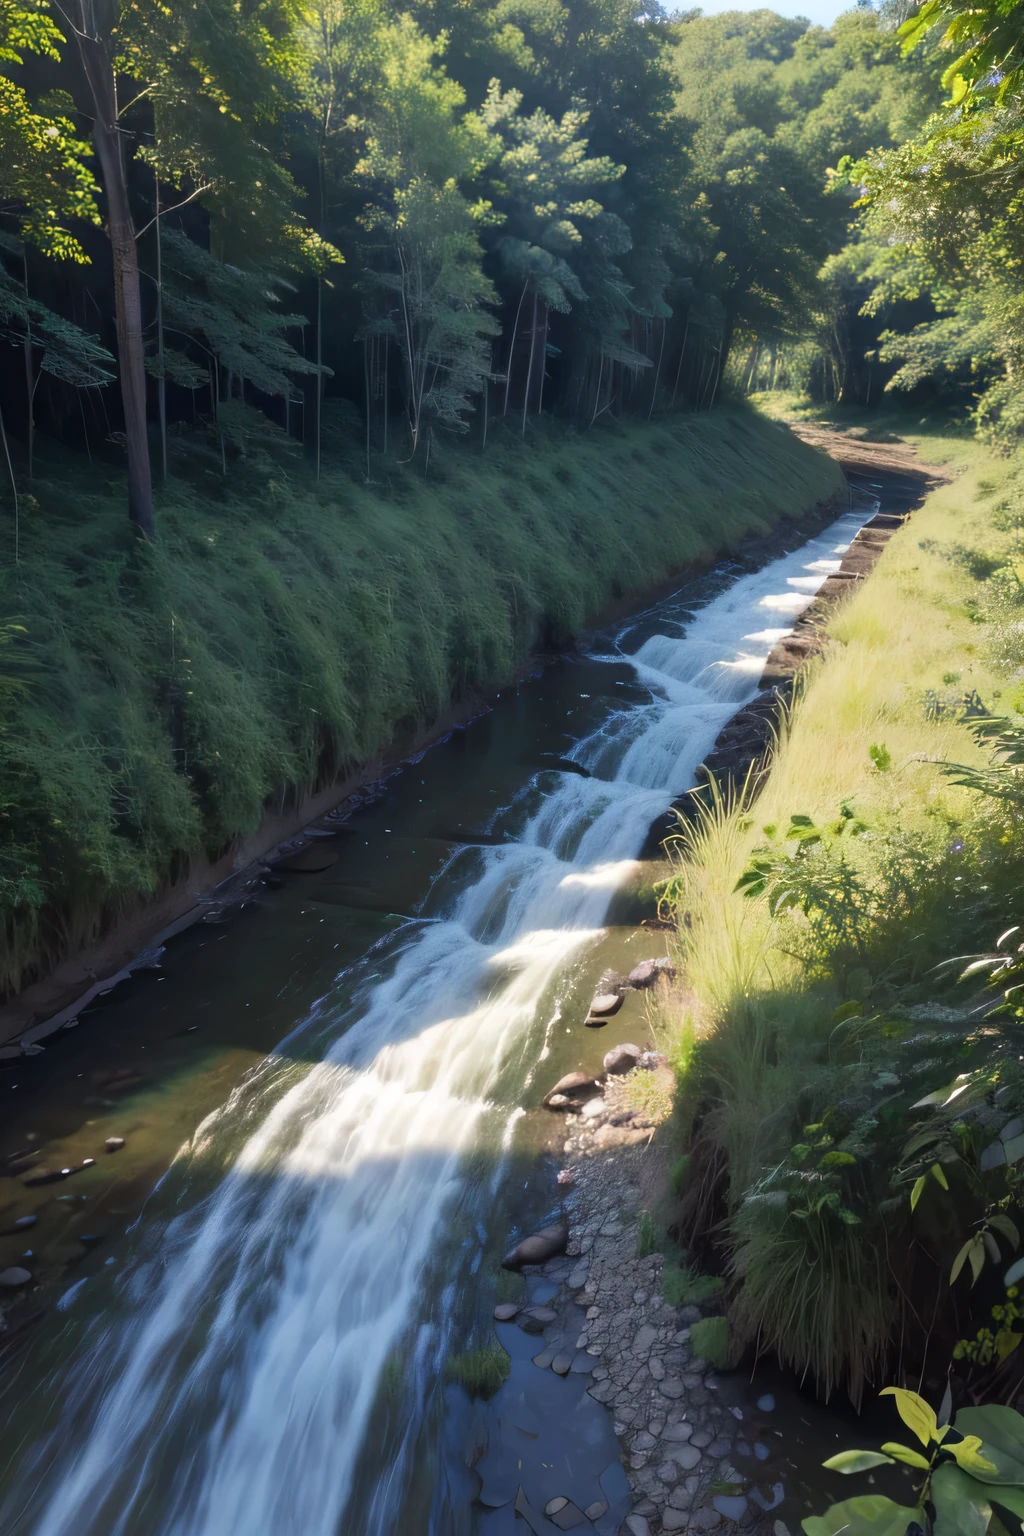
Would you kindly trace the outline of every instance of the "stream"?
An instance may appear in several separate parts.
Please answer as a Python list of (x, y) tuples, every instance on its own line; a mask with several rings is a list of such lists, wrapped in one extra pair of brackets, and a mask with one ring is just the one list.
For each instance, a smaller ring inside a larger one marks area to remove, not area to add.
[[(689, 786), (725, 721), (754, 694), (766, 658), (879, 505), (869, 487), (832, 527), (757, 572), (724, 564), (495, 699), (490, 710), (394, 774), (270, 881), (247, 907), (193, 927), (29, 1061), (2, 1064), (3, 1156), (23, 1159), (0, 1179), (0, 1265), (26, 1264), (52, 1305), (0, 1377), (0, 1530), (17, 1536), (402, 1536), (481, 1531), (478, 1484), (457, 1451), (470, 1399), (445, 1379), (447, 1359), (486, 1340), (496, 1270), (510, 1238), (558, 1209), (553, 1177), (563, 1127), (539, 1101), (566, 1070), (595, 1070), (613, 1043), (654, 1044), (643, 995), (635, 993), (604, 1030), (584, 1030), (586, 1006), (600, 972), (665, 952), (665, 934), (641, 924), (643, 891), (661, 874), (649, 830)], [(548, 1413), (555, 1424), (572, 1390), (582, 1457), (592, 1456), (595, 1476), (618, 1455), (609, 1415), (585, 1395), (585, 1380), (547, 1376)], [(74, 1178), (26, 1184), (33, 1171), (78, 1168)]]

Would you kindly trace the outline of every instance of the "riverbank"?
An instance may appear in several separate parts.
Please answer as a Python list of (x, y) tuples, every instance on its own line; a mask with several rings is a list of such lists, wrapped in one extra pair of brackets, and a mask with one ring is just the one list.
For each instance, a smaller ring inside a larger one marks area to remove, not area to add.
[[(11, 1039), (118, 967), (208, 889), (354, 789), (470, 711), (483, 693), (514, 678), (534, 652), (560, 648), (603, 610), (834, 494), (841, 481), (835, 466), (779, 427), (746, 412), (724, 412), (580, 435), (549, 431), (527, 445), (497, 440), (486, 459), (456, 451), (433, 462), (429, 481), (396, 462), (382, 484), (366, 486), (358, 454), (338, 451), (316, 488), (290, 467), (244, 466), (215, 494), (173, 480), (163, 492), (160, 540), (144, 548), (129, 541), (107, 489), (41, 481), (21, 538), (21, 564), (6, 574), (2, 609), (17, 625), (6, 649), (1, 778), (4, 804), (0, 882), (4, 939), (2, 985), (15, 1004), (2, 1034)], [(44, 976), (56, 980), (43, 994), (27, 990)]]
[[(1018, 1074), (987, 1014), (1000, 998), (956, 981), (970, 954), (986, 952), (1021, 916), (1018, 770), (1004, 758), (1023, 728), (1020, 580), (1022, 466), (966, 441), (933, 441), (921, 451), (947, 457), (962, 473), (931, 492), (908, 524), (894, 531), (873, 572), (828, 618), (822, 655), (808, 665), (754, 807), (724, 796), (682, 831), (667, 902), (677, 919), (676, 954), (687, 988), (663, 1014), (662, 1037), (679, 1080), (671, 1141), (676, 1170), (667, 1221), (678, 1244), (723, 1280), (734, 1355), (754, 1349), (856, 1402), (904, 1374), (937, 1401), (950, 1375), (956, 1399), (1012, 1398), (1020, 1388), (1015, 1361), (976, 1344), (1006, 1296), (1000, 1275), (1016, 1251), (1020, 1212), (1012, 1163), (999, 1133), (1023, 1107)], [(949, 1275), (954, 1256), (983, 1229), (992, 1237), (976, 1283)], [(1003, 719), (1004, 756), (984, 737), (986, 712)], [(943, 1087), (956, 1081), (956, 1110), (943, 1111)]]

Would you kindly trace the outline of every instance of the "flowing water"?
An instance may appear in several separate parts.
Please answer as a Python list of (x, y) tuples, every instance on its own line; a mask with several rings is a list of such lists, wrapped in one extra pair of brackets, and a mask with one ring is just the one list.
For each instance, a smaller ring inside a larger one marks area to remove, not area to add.
[[(596, 641), (593, 652), (505, 694), (487, 721), (430, 750), (366, 814), (323, 879), (292, 900), (287, 957), (263, 915), (211, 961), (196, 940), (172, 1010), (182, 1032), (202, 1002), (203, 965), (217, 962), (254, 1011), (293, 1025), (270, 1054), (255, 1052), (220, 1106), (203, 1116), (203, 1092), (179, 1091), (176, 1124), (192, 1120), (186, 1142), (129, 1227), (65, 1294), (6, 1397), (7, 1494), (0, 1525), (9, 1536), (328, 1536), (343, 1530), (374, 1536), (465, 1529), (469, 1499), (439, 1454), (452, 1395), (443, 1391), (444, 1364), (479, 1324), (473, 1279), (498, 1257), (509, 1226), (543, 1216), (551, 1185), (536, 1173), (540, 1096), (554, 1077), (597, 1048), (581, 1023), (599, 960), (643, 958), (653, 944), (628, 925), (607, 926), (616, 891), (635, 874), (652, 825), (687, 788), (724, 723), (755, 691), (767, 653), (818, 588), (875, 505), (866, 499), (825, 533), (756, 573), (725, 572), (660, 604)], [(387, 886), (389, 859), (400, 883), (414, 866), (426, 891), (414, 914)], [(155, 982), (136, 1009), (163, 1020)], [(490, 769), (482, 778), (473, 754), (477, 731)]]

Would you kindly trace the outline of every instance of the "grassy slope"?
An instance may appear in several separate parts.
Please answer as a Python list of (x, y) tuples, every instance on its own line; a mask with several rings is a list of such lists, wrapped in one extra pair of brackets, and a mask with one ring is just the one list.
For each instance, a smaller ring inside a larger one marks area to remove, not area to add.
[[(731, 1249), (741, 1271), (752, 1262), (750, 1214), (738, 1215), (741, 1200), (805, 1135), (802, 1120), (818, 1121), (853, 1092), (871, 1094), (858, 1070), (889, 1069), (893, 1155), (899, 1152), (920, 1085), (903, 1098), (893, 1091), (906, 1039), (921, 1028), (898, 1023), (903, 1010), (943, 996), (957, 1008), (963, 1001), (931, 967), (948, 955), (988, 947), (1002, 928), (1021, 918), (1019, 833), (988, 826), (978, 797), (940, 774), (935, 759), (980, 764), (988, 759), (952, 712), (930, 719), (924, 703), (930, 690), (949, 703), (974, 689), (995, 713), (1024, 712), (1019, 647), (993, 568), (1019, 560), (1023, 462), (997, 459), (972, 442), (922, 435), (922, 457), (961, 466), (958, 480), (934, 492), (890, 543), (867, 584), (833, 617), (828, 652), (811, 670), (754, 815), (721, 815), (695, 835), (672, 894), (690, 919), (681, 936), (692, 1004), (668, 1021), (683, 1080), (677, 1129), (696, 1160), (681, 1217), (691, 1235), (729, 1207)], [(818, 825), (836, 817), (844, 800), (873, 828), (871, 835), (850, 845), (848, 856), (872, 898), (862, 925), (860, 954), (841, 956), (800, 918), (771, 921), (765, 902), (748, 900), (734, 888), (766, 826), (786, 826), (792, 813), (808, 814)], [(762, 1271), (756, 1299), (733, 1298), (737, 1320), (825, 1383), (846, 1377), (857, 1391), (859, 1373), (878, 1363), (895, 1312), (878, 1293), (892, 1283), (870, 1261), (849, 1266), (846, 1298), (816, 1291), (808, 1276), (828, 1270), (819, 1253), (805, 1276), (780, 1264), (775, 1298)], [(837, 1030), (844, 1012), (878, 1018), (878, 1029)], [(869, 752), (884, 744), (892, 765), (880, 772)], [(905, 1194), (896, 1198), (896, 1230), (906, 1218)], [(869, 1189), (855, 1168), (846, 1189)], [(886, 1197), (889, 1168), (882, 1168), (879, 1189)]]
[(172, 480), (159, 498), (159, 540), (149, 549), (134, 545), (124, 522), (120, 489), (73, 475), (37, 484), (38, 508), (22, 521), (20, 566), (5, 569), (0, 616), (23, 623), (28, 635), (0, 657), (0, 683), (14, 649), (28, 652), (27, 691), (7, 712), (0, 738), (0, 910), (6, 931), (0, 988), (8, 991), (80, 944), (117, 905), (152, 891), (198, 852), (215, 853), (257, 826), (268, 797), (331, 781), (342, 768), (370, 760), (398, 735), (434, 718), (452, 699), (508, 681), (533, 647), (563, 644), (600, 606), (833, 493), (839, 472), (780, 428), (749, 413), (723, 411), (707, 416), (608, 429), (588, 435), (538, 432), (526, 446), (497, 434), (485, 457), (452, 449), (432, 462), (430, 478), (392, 461), (377, 460), (369, 487), (354, 447), (334, 453), (317, 488), (305, 469), (260, 456), (236, 467), (228, 479)]

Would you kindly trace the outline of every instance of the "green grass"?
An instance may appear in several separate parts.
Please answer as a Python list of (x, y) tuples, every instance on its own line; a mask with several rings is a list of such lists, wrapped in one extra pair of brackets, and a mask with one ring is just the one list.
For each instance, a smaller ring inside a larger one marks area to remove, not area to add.
[(701, 1305), (717, 1300), (722, 1294), (724, 1283), (720, 1277), (701, 1274), (696, 1269), (668, 1260), (661, 1270), (660, 1285), (663, 1296), (672, 1306)]
[(499, 1345), (495, 1344), (478, 1349), (464, 1352), (448, 1358), (446, 1369), (447, 1380), (459, 1383), (473, 1397), (488, 1398), (496, 1393), (508, 1378), (511, 1364), (509, 1356)]
[[(22, 698), (4, 697), (0, 736), (0, 992), (9, 995), (109, 926), (119, 912), (163, 887), (199, 855), (218, 856), (258, 827), (265, 808), (330, 782), (437, 716), (450, 702), (507, 683), (535, 648), (561, 647), (610, 600), (642, 592), (657, 580), (833, 493), (840, 480), (835, 466), (753, 412), (724, 411), (580, 434), (555, 426), (538, 430), (526, 446), (495, 433), (486, 455), (452, 447), (432, 458), (430, 475), (379, 457), (368, 485), (357, 443), (339, 434), (318, 486), (303, 463), (255, 449), (225, 477), (191, 456), (157, 496), (158, 538), (149, 548), (133, 541), (124, 512), (124, 488), (78, 462), (45, 469), (22, 509), (20, 565), (6, 558), (0, 585), (0, 620), (18, 620), (28, 632), (16, 643), (36, 663)], [(7, 512), (0, 534), (13, 552), (14, 529)]]
[(737, 1362), (736, 1348), (729, 1321), (724, 1315), (703, 1319), (692, 1326), (690, 1332), (690, 1344), (695, 1356), (706, 1360), (716, 1368), (722, 1370), (734, 1367)]
[[(854, 1400), (899, 1357), (908, 1374), (928, 1366), (941, 1373), (975, 1299), (947, 1284), (951, 1256), (993, 1204), (1018, 1209), (1013, 1177), (979, 1175), (977, 1157), (984, 1126), (967, 1114), (956, 1133), (965, 1171), (910, 1220), (907, 1138), (927, 1117), (917, 1100), (976, 1064), (1000, 1032), (930, 1024), (928, 1010), (965, 1008), (956, 970), (935, 970), (948, 957), (989, 948), (999, 932), (1024, 919), (1020, 874), (1024, 844), (1019, 815), (952, 781), (940, 763), (986, 764), (988, 756), (963, 722), (961, 701), (974, 692), (994, 711), (1024, 723), (1024, 587), (1024, 458), (998, 458), (976, 444), (933, 435), (920, 440), (922, 457), (948, 457), (963, 468), (957, 481), (934, 492), (890, 543), (871, 577), (832, 617), (826, 654), (808, 670), (761, 796), (753, 805), (721, 795), (681, 835), (666, 900), (680, 917), (678, 962), (687, 978), (686, 1004), (660, 1026), (682, 1044), (674, 1132), (686, 1174), (674, 1179), (676, 1236), (686, 1246), (716, 1243), (731, 1272), (729, 1313), (739, 1344), (755, 1343), (830, 1391), (843, 1382)], [(779, 890), (813, 893), (809, 906), (772, 909), (736, 888), (752, 857), (792, 858), (796, 845), (781, 835), (793, 814), (838, 827), (844, 803), (867, 831), (831, 839), (832, 852), (786, 867)], [(999, 1067), (1007, 1113), (1020, 1113), (1021, 1083)]]

